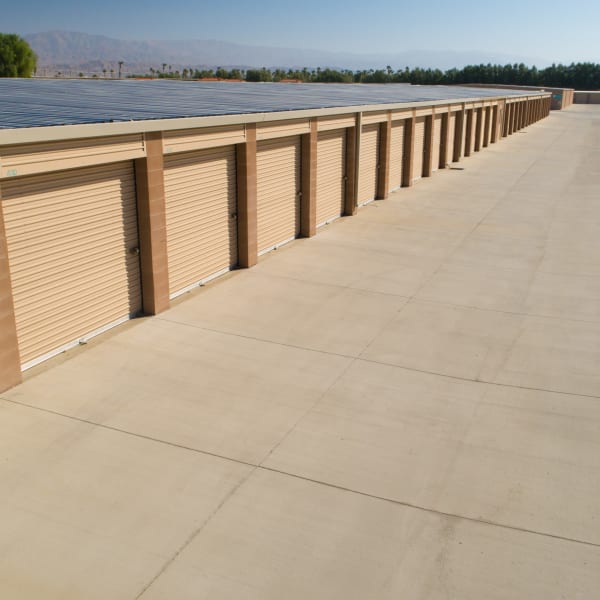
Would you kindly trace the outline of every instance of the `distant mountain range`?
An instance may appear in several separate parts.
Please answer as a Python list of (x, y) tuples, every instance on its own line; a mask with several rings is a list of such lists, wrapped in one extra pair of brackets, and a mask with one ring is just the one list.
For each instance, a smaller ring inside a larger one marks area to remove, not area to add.
[(134, 41), (114, 39), (109, 37), (78, 32), (51, 31), (24, 35), (38, 56), (38, 65), (44, 69), (101, 70), (105, 68), (116, 68), (118, 61), (125, 61), (125, 72), (145, 72), (151, 67), (160, 69), (165, 62), (174, 70), (188, 67), (225, 67), (229, 68), (274, 67), (323, 67), (357, 69), (384, 68), (389, 64), (394, 70), (406, 67), (438, 68), (444, 70), (454, 67), (460, 68), (468, 64), (522, 62), (542, 67), (546, 65), (541, 61), (530, 58), (474, 50), (469, 52), (421, 50), (410, 50), (386, 54), (379, 53), (362, 55), (343, 52), (330, 52), (317, 50), (252, 46), (214, 40), (184, 40), (178, 41), (144, 40)]

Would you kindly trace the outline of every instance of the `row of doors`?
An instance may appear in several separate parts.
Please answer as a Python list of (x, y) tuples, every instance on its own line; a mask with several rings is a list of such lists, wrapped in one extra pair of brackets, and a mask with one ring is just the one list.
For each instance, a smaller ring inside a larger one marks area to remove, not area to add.
[[(2, 185), (2, 207), (6, 232), (17, 329), (22, 366), (27, 368), (142, 311), (142, 302), (134, 162), (128, 161), (6, 180)], [(235, 266), (238, 261), (236, 157), (235, 146), (165, 156), (164, 173), (170, 293), (173, 297)], [(257, 150), (257, 228), (259, 252), (264, 252), (298, 236), (300, 230), (301, 138), (297, 136), (259, 142)], [(344, 130), (319, 134), (317, 157), (317, 223), (328, 222), (344, 213), (346, 136)]]
[[(2, 186), (2, 200), (21, 359), (25, 369), (66, 347), (141, 312), (142, 304), (134, 163), (124, 162), (6, 180)], [(236, 157), (235, 145), (166, 156), (164, 172), (170, 293), (172, 298), (235, 266), (238, 260)], [(300, 235), (301, 181), (301, 136), (259, 141), (257, 151), (257, 243), (261, 254)], [(325, 224), (343, 214), (345, 198), (346, 138), (345, 129), (319, 133), (317, 151), (317, 225)], [(361, 204), (376, 198), (379, 157), (379, 124), (363, 126), (358, 194)], [(403, 120), (392, 124), (390, 186), (391, 190), (401, 186), (405, 125)], [(416, 119), (414, 170), (417, 179), (423, 170), (425, 117)], [(438, 165), (442, 118), (434, 119), (434, 165)], [(449, 144), (453, 143), (455, 116), (451, 115)]]
[[(363, 205), (375, 199), (377, 192), (378, 173), (380, 160), (379, 154), (380, 144), (380, 129), (379, 124), (363, 125), (360, 150), (361, 158), (359, 176), (359, 205)], [(389, 192), (401, 187), (404, 161), (405, 120), (391, 122)], [(413, 168), (413, 181), (420, 179), (424, 168), (424, 159), (426, 128), (426, 117), (418, 117), (415, 122)], [(432, 172), (438, 170), (440, 161), (442, 125), (442, 115), (436, 115), (433, 120)], [(449, 118), (448, 145), (450, 158), (454, 144), (456, 122), (456, 113), (452, 113)]]

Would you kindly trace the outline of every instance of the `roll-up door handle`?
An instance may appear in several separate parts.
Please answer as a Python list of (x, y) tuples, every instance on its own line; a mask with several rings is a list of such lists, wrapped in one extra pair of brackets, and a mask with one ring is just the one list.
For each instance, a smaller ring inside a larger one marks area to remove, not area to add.
[(129, 249), (129, 253), (132, 255), (137, 256), (139, 256), (140, 252), (140, 251), (139, 247), (133, 247)]

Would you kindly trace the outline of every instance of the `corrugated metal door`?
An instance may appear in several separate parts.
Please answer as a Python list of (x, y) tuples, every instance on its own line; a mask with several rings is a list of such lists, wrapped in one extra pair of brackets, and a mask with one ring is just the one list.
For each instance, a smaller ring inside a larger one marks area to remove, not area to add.
[(424, 152), (425, 126), (426, 117), (416, 117), (415, 130), (414, 157), (413, 164), (413, 181), (422, 177)]
[(477, 112), (474, 108), (472, 111), (472, 117), (471, 140), (471, 154), (473, 154), (475, 150), (475, 143), (477, 127)]
[(360, 205), (375, 199), (377, 191), (378, 168), (379, 156), (379, 124), (371, 124), (362, 126), (362, 134), (360, 144), (360, 158), (358, 197), (358, 204)]
[(3, 181), (2, 187), (2, 208), (4, 213), (21, 361), (24, 369), (32, 366), (87, 337), (129, 318), (141, 310), (141, 292), (134, 169), (131, 161)]
[(469, 111), (467, 110), (464, 114), (462, 133), (462, 143), (461, 156), (465, 156), (467, 140), (468, 120)]
[(453, 163), (454, 145), (456, 125), (456, 113), (454, 112), (450, 114), (448, 121), (447, 151), (447, 164)]
[(439, 166), (440, 159), (441, 137), (442, 115), (435, 115), (433, 122), (433, 138), (432, 161), (432, 171), (438, 170)]
[(318, 226), (330, 221), (342, 215), (344, 211), (345, 193), (346, 135), (345, 129), (318, 133), (317, 158), (317, 184), (316, 221)]
[(404, 146), (405, 121), (392, 122), (390, 157), (390, 191), (394, 190), (401, 187), (402, 181)]
[(259, 253), (267, 251), (298, 236), (300, 232), (300, 202), (301, 140), (300, 136), (296, 136), (258, 142), (257, 153), (257, 241)]
[(169, 290), (172, 297), (184, 292), (236, 265), (238, 260), (237, 233), (236, 163), (234, 145), (178, 154), (165, 157), (165, 192), (169, 281)]
[(485, 146), (483, 146), (485, 131), (485, 113), (486, 115), (485, 109), (481, 111), (480, 116), (481, 123), (480, 130), (479, 141), (479, 145), (480, 151)]

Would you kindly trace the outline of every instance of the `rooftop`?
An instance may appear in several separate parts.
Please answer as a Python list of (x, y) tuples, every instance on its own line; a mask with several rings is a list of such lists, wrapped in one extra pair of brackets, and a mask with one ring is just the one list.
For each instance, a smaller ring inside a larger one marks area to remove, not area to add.
[(265, 256), (253, 270), (235, 272), (192, 293), (158, 317), (137, 320), (31, 371), (24, 384), (0, 395), (0, 597), (10, 599), (272, 600), (501, 599), (550, 600), (599, 597), (600, 581), (600, 208), (599, 201), (600, 109), (576, 104), (459, 163), (465, 170), (446, 170), (321, 229), (316, 237), (299, 240)]
[(203, 82), (193, 82), (158, 80), (117, 80), (11, 79), (0, 79), (0, 129), (6, 129), (119, 122), (261, 113), (370, 105), (427, 102), (524, 95), (522, 91), (450, 86), (413, 86), (405, 84), (322, 84)]

